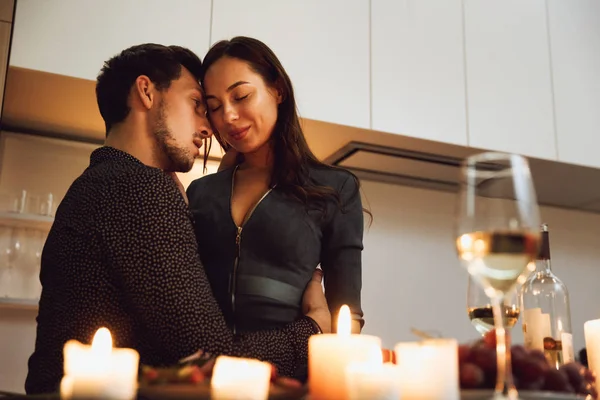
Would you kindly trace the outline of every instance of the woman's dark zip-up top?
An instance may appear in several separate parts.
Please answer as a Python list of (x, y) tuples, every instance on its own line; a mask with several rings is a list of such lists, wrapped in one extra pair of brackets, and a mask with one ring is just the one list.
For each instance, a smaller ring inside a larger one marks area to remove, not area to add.
[(336, 316), (341, 306), (347, 304), (356, 320), (363, 324), (363, 313), (361, 307), (361, 254), (363, 247), (363, 210), (359, 191), (353, 176), (344, 170), (310, 168), (310, 177), (316, 184), (331, 187), (339, 193), (342, 207), (332, 200), (327, 204), (327, 212), (308, 208), (276, 187), (270, 189), (250, 210), (240, 226), (235, 225), (231, 215), (231, 200), (236, 166), (193, 181), (187, 191), (191, 211), (193, 215), (200, 256), (217, 300), (229, 325), (236, 333), (279, 328), (300, 317), (303, 291), (319, 263), (324, 272), (325, 293), (332, 315)]

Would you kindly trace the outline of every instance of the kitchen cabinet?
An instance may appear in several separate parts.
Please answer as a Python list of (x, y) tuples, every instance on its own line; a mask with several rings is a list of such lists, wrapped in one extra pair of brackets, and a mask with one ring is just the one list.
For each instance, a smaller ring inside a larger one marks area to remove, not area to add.
[(0, 0), (0, 21), (8, 22), (12, 22), (13, 15), (14, 5), (15, 0)]
[(564, 162), (590, 166), (600, 168), (600, 158), (597, 153), (600, 145), (600, 3), (596, 0), (572, 0), (567, 2), (559, 0), (548, 0), (549, 36), (552, 61), (558, 153), (558, 159)]
[(370, 128), (369, 35), (369, 0), (314, 0), (292, 1), (270, 0), (213, 0), (211, 43), (238, 35), (254, 37), (266, 43), (275, 53), (291, 77), (301, 117), (363, 128)]
[(211, 0), (175, 0), (168, 2), (161, 0), (109, 0), (97, 1), (63, 0), (42, 1), (36, 0), (19, 0), (17, 3), (10, 65), (91, 80), (95, 80), (104, 62), (124, 49), (136, 44), (151, 42), (167, 45), (178, 45), (190, 48), (199, 55), (204, 55), (208, 47), (211, 12)]
[(545, 0), (520, 1), (516, 0), (495, 1), (489, 0), (464, 0), (464, 7), (469, 145), (492, 150), (510, 152), (546, 159), (557, 159), (553, 107), (552, 86)]
[(373, 129), (455, 144), (467, 145), (462, 2), (458, 0), (373, 0), (371, 14), (372, 100)]
[(54, 220), (53, 216), (57, 206), (73, 181), (89, 164), (89, 157), (92, 151), (99, 146), (84, 143), (19, 134), (3, 131), (0, 135), (0, 308), (35, 308), (39, 294), (39, 267), (41, 252), (45, 240)]
[(4, 93), (4, 89), (6, 78), (8, 63), (8, 57), (10, 45), (10, 38), (11, 34), (12, 24), (8, 22), (4, 22), (0, 21), (0, 110), (2, 109), (2, 105)]

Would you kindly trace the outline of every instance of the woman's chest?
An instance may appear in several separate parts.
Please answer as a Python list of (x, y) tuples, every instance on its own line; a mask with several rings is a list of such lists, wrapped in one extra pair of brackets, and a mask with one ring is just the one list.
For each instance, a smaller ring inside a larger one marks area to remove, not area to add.
[(239, 224), (234, 219), (232, 203), (230, 198), (219, 196), (209, 197), (200, 208), (193, 210), (197, 236), (202, 258), (227, 257), (235, 256), (236, 252), (242, 257), (249, 256), (254, 260), (282, 265), (306, 264), (315, 266), (320, 261), (322, 234), (320, 217), (317, 212), (308, 211), (304, 205), (289, 198), (279, 191), (275, 189), (261, 195), (254, 203), (249, 205), (247, 211)]

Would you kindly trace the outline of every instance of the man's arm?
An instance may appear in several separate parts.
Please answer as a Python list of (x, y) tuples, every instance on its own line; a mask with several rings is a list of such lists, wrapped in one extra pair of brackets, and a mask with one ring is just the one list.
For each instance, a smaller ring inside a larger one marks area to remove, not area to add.
[(212, 354), (224, 354), (251, 357), (269, 361), (277, 365), (283, 374), (291, 373), (296, 363), (306, 362), (308, 337), (316, 332), (315, 327), (308, 318), (301, 319), (280, 330), (264, 331), (235, 337), (227, 326), (213, 294), (197, 252), (197, 245), (188, 209), (171, 178), (159, 171), (149, 170), (146, 174), (117, 182), (102, 206), (108, 214), (106, 221), (98, 228), (106, 256), (123, 291), (125, 300), (130, 307), (131, 314), (149, 346), (148, 354), (141, 354), (142, 359), (152, 363), (172, 363), (201, 349)]

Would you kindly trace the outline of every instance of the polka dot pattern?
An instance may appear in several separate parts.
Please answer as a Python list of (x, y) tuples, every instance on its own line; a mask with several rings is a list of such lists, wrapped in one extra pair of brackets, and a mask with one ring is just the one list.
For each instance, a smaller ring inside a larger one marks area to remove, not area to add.
[(63, 346), (69, 338), (90, 344), (96, 329), (105, 325), (112, 333), (115, 346), (134, 348), (140, 352), (140, 363), (155, 365), (169, 365), (201, 349), (214, 355), (223, 354), (256, 358), (274, 363), (283, 375), (292, 375), (297, 366), (307, 363), (307, 344), (309, 336), (316, 333), (315, 327), (308, 318), (301, 318), (281, 329), (234, 335), (227, 326), (213, 294), (198, 255), (192, 216), (172, 179), (159, 169), (148, 167), (128, 154), (110, 147), (102, 147), (92, 153), (90, 165), (72, 185), (59, 207), (43, 251), (40, 279), (43, 287), (39, 308), (35, 350), (29, 360), (29, 373), (25, 385), (27, 393), (46, 393), (58, 390), (63, 371)]

